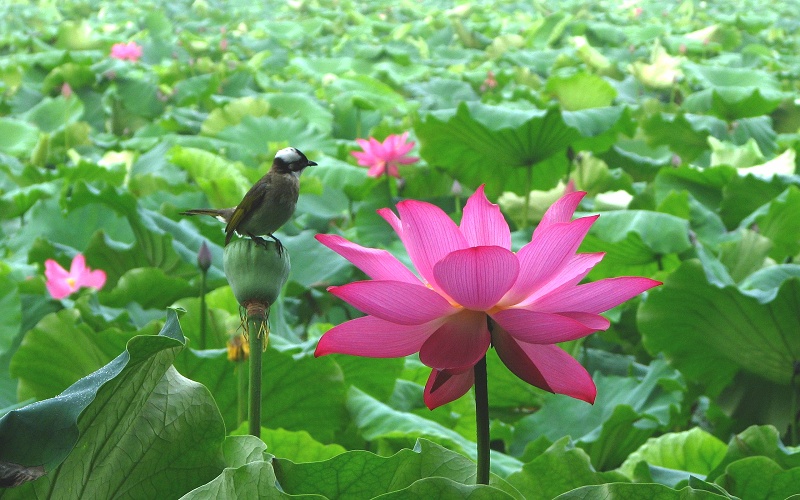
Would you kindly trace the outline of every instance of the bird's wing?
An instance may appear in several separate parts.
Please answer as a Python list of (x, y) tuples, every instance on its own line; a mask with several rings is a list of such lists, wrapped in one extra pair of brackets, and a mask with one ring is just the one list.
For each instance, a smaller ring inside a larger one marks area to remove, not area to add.
[(246, 219), (252, 208), (261, 202), (266, 191), (264, 183), (255, 183), (246, 194), (242, 200), (233, 211), (229, 221), (225, 228), (226, 234), (226, 245), (230, 240), (232, 235)]

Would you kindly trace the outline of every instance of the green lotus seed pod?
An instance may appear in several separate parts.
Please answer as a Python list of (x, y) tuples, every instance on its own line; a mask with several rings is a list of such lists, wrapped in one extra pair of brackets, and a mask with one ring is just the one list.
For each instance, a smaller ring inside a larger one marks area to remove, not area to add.
[(226, 277), (239, 304), (246, 308), (248, 303), (257, 302), (262, 303), (269, 307), (277, 298), (281, 289), (286, 282), (290, 271), (290, 263), (288, 252), (284, 249), (279, 254), (277, 244), (271, 241), (258, 243), (248, 238), (243, 238), (232, 241), (223, 249), (223, 267)]

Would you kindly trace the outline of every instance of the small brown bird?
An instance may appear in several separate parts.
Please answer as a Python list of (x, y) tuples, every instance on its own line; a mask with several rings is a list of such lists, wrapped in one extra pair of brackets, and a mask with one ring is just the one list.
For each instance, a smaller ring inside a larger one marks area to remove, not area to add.
[(277, 243), (279, 253), (282, 248), (280, 241), (272, 234), (289, 220), (294, 212), (299, 194), (299, 176), (306, 167), (317, 165), (296, 148), (288, 147), (277, 152), (270, 170), (250, 188), (242, 200), (236, 207), (220, 209), (193, 209), (180, 213), (184, 215), (207, 215), (212, 216), (226, 223), (225, 230), (226, 234), (225, 245), (229, 243), (234, 232), (248, 236), (256, 242), (263, 242), (262, 235), (267, 235)]

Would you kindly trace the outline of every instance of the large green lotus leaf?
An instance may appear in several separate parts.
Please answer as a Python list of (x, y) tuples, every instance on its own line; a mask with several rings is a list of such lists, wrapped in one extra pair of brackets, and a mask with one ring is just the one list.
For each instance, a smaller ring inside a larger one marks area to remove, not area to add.
[(765, 115), (773, 111), (786, 96), (780, 89), (780, 84), (774, 75), (765, 71), (751, 68), (740, 68), (727, 66), (712, 66), (690, 63), (684, 65), (688, 80), (704, 89), (689, 95), (683, 104), (684, 109), (694, 112), (703, 112), (710, 111), (719, 116), (728, 120)]
[(296, 206), (295, 218), (299, 218), (305, 215), (324, 222), (324, 224), (328, 224), (330, 220), (345, 217), (352, 205), (352, 200), (342, 191), (325, 185), (317, 179), (308, 177), (301, 180), (301, 193)]
[(740, 224), (742, 220), (775, 198), (787, 188), (786, 180), (777, 175), (769, 179), (765, 179), (751, 175), (741, 176), (733, 175), (722, 189), (722, 199), (718, 206), (720, 215), (728, 228), (733, 228)]
[[(354, 423), (363, 437), (368, 440), (389, 440), (405, 445), (419, 437), (423, 437), (461, 453), (476, 460), (476, 443), (465, 438), (457, 432), (442, 425), (412, 413), (397, 411), (373, 398), (355, 387), (350, 387), (347, 405)], [(491, 461), (492, 471), (504, 477), (520, 469), (522, 465), (517, 459), (492, 450)]]
[(238, 124), (229, 126), (216, 134), (216, 138), (225, 142), (230, 150), (229, 155), (236, 159), (247, 160), (247, 154), (258, 159), (255, 163), (266, 161), (271, 162), (276, 151), (288, 145), (298, 145), (307, 155), (312, 151), (320, 151), (333, 154), (335, 149), (330, 139), (302, 119), (286, 117), (274, 118), (267, 116), (244, 116)]
[(320, 499), (326, 498), (319, 495), (292, 495), (282, 491), (276, 478), (272, 461), (254, 460), (239, 466), (225, 468), (220, 475), (208, 483), (198, 487), (182, 496), (179, 500), (196, 500), (203, 499), (236, 500), (240, 499), (244, 500), (297, 498)]
[(701, 169), (686, 166), (673, 169), (662, 169), (653, 183), (656, 199), (660, 203), (669, 193), (687, 191), (696, 200), (711, 210), (717, 211), (722, 203), (724, 189), (737, 178), (735, 169), (725, 166)]
[(240, 162), (232, 162), (216, 154), (201, 149), (176, 146), (169, 151), (169, 161), (187, 171), (192, 180), (197, 184), (206, 196), (212, 207), (223, 208), (236, 206), (250, 187), (251, 183), (243, 173), (245, 168)]
[(171, 366), (172, 360), (183, 347), (183, 339), (175, 311), (169, 311), (164, 327), (159, 335), (138, 336), (132, 339), (124, 352), (102, 368), (83, 378), (59, 395), (12, 412), (0, 418), (0, 461), (7, 467), (17, 465), (25, 468), (21, 473), (47, 474), (18, 488), (2, 490), (1, 498), (72, 498), (77, 491), (89, 498), (109, 498), (113, 496), (148, 497), (154, 494), (175, 497), (212, 479), (224, 467), (221, 447), (224, 437), (224, 425), (209, 393), (203, 386), (180, 376)]
[(407, 89), (419, 104), (421, 111), (456, 108), (461, 102), (476, 101), (480, 98), (468, 83), (461, 80), (446, 78), (432, 78), (427, 81), (412, 83), (407, 86)]
[(244, 377), (248, 376), (248, 363), (239, 364), (227, 360), (227, 349), (185, 349), (175, 359), (174, 366), (183, 376), (200, 383), (207, 387), (214, 397), (217, 406), (224, 420), (227, 429), (235, 429), (239, 424), (237, 406), (237, 384), (238, 370), (244, 370)]
[[(10, 343), (8, 350), (0, 356), (0, 408), (16, 405), (19, 401), (17, 394), (19, 382), (16, 378), (12, 378), (10, 374), (10, 363), (24, 335), (46, 316), (61, 309), (61, 304), (41, 294), (20, 293), (20, 300), (22, 316), (18, 331)], [(9, 311), (9, 317), (13, 323), (15, 317), (13, 311)], [(24, 405), (32, 401), (26, 400)], [(0, 414), (5, 413), (0, 410)]]
[(580, 247), (580, 252), (606, 252), (606, 256), (593, 270), (591, 276), (594, 279), (623, 275), (635, 275), (654, 276), (658, 271), (669, 270), (675, 266), (675, 255), (691, 248), (688, 221), (670, 214), (637, 210), (602, 212)]
[(116, 83), (118, 96), (122, 105), (127, 112), (135, 116), (150, 119), (156, 118), (162, 114), (165, 108), (165, 103), (159, 97), (159, 90), (157, 84), (144, 78), (121, 78)]
[(580, 448), (575, 447), (568, 437), (564, 437), (555, 442), (545, 451), (523, 466), (522, 470), (513, 474), (507, 478), (508, 482), (524, 494), (527, 500), (549, 500), (561, 494), (582, 486), (625, 481), (625, 477), (615, 472), (599, 472), (594, 469), (587, 454)]
[(727, 451), (727, 446), (717, 438), (696, 426), (688, 431), (666, 434), (649, 440), (633, 453), (629, 455), (618, 470), (630, 478), (634, 478), (634, 470), (639, 462), (645, 462), (649, 465), (681, 471), (686, 471), (686, 479), (692, 474), (705, 477), (721, 463)]
[(371, 178), (367, 175), (367, 169), (362, 167), (358, 167), (335, 158), (327, 157), (316, 161), (325, 167), (319, 168), (309, 168), (303, 173), (303, 178), (308, 177), (320, 179), (323, 186), (341, 190), (348, 195), (349, 198), (355, 201), (363, 200), (374, 187), (378, 184), (378, 180)]
[(263, 97), (271, 104), (270, 113), (282, 116), (301, 118), (306, 121), (324, 134), (329, 136), (333, 127), (333, 114), (328, 110), (307, 94), (300, 93), (280, 92), (282, 93), (267, 94)]
[(727, 133), (727, 125), (724, 121), (711, 116), (683, 113), (673, 114), (655, 113), (643, 122), (642, 127), (650, 144), (654, 146), (666, 145), (673, 151), (680, 156), (682, 161), (687, 163), (697, 159), (700, 155), (708, 150), (708, 137), (724, 137)]
[(624, 138), (617, 141), (608, 151), (598, 154), (598, 158), (602, 159), (612, 168), (619, 168), (638, 181), (651, 181), (662, 168), (671, 165), (673, 154), (667, 146), (661, 146), (651, 147), (642, 139), (629, 140)]
[[(315, 359), (311, 355), (277, 350), (271, 346), (263, 355), (262, 395), (262, 425), (271, 428), (282, 428), (292, 431), (307, 431), (317, 440), (328, 443), (333, 440), (334, 435), (346, 426), (345, 387), (341, 370), (332, 358)], [(205, 350), (188, 349), (175, 360), (175, 367), (184, 375), (205, 385), (214, 395), (227, 426), (231, 429), (237, 428), (237, 374), (234, 370), (247, 369), (247, 365), (239, 366), (227, 359), (227, 351), (223, 349)]]
[[(416, 124), (415, 131), (421, 143), (420, 153), (430, 165), (443, 168), (459, 181), (473, 188), (485, 183), (488, 196), (494, 199), (504, 190), (524, 195), (529, 190), (550, 188), (564, 171), (557, 168), (537, 169), (537, 165), (560, 153), (565, 154), (568, 147), (573, 146), (588, 149), (593, 145), (601, 150), (610, 146), (608, 134), (615, 136), (618, 128), (629, 122), (625, 108), (610, 107), (563, 113), (555, 107), (544, 110), (520, 110), (499, 106), (489, 106), (478, 103), (462, 103), (457, 110), (434, 111)], [(486, 175), (490, 169), (493, 175)]]
[(268, 114), (270, 108), (269, 103), (258, 97), (248, 96), (233, 100), (211, 111), (201, 127), (201, 133), (204, 135), (214, 136), (229, 126), (238, 124), (246, 116), (262, 116)]
[[(68, 203), (69, 210), (95, 203), (104, 205), (126, 218), (135, 237), (135, 244), (126, 245), (106, 240), (102, 242), (98, 241), (98, 248), (95, 256), (105, 262), (106, 266), (96, 265), (103, 269), (117, 270), (109, 279), (117, 279), (131, 267), (115, 265), (116, 252), (120, 252), (137, 261), (144, 260), (146, 265), (136, 267), (158, 267), (171, 276), (187, 278), (196, 275), (198, 269), (192, 263), (196, 262), (197, 253), (204, 239), (188, 223), (180, 224), (154, 211), (142, 207), (133, 194), (108, 186), (101, 190), (80, 182), (74, 188), (73, 194)], [(209, 272), (209, 279), (219, 279), (224, 276), (220, 267), (213, 265)]]
[(290, 282), (301, 286), (303, 291), (297, 293), (304, 293), (308, 288), (328, 284), (335, 275), (352, 265), (346, 259), (336, 256), (328, 248), (321, 244), (314, 238), (315, 232), (310, 230), (306, 230), (295, 236), (280, 236), (281, 240), (292, 257), (292, 267), (289, 277)]
[(324, 90), (330, 101), (334, 99), (352, 102), (355, 107), (364, 110), (378, 110), (388, 114), (402, 115), (408, 112), (410, 102), (384, 82), (365, 74), (335, 78)]
[(38, 141), (40, 132), (36, 127), (28, 123), (14, 119), (4, 117), (0, 119), (0, 152), (22, 158), (28, 156)]
[[(346, 452), (345, 448), (338, 444), (323, 444), (315, 440), (307, 431), (288, 431), (284, 429), (272, 429), (261, 427), (260, 440), (266, 444), (266, 448), (273, 456), (290, 460), (296, 463), (317, 462), (326, 460)], [(245, 422), (231, 433), (232, 436), (241, 435), (247, 435), (249, 423)]]
[(773, 246), (769, 256), (780, 262), (797, 255), (800, 251), (800, 189), (794, 185), (790, 187), (766, 205), (755, 212), (752, 216), (745, 219), (741, 224), (748, 226), (756, 222), (760, 234), (772, 240)]
[[(463, 485), (470, 485), (469, 490), (488, 488), (502, 498), (524, 498), (524, 492), (518, 492), (505, 481), (494, 475), (490, 477), (490, 486), (481, 488), (474, 485), (476, 470), (475, 463), (463, 456), (424, 439), (418, 439), (413, 449), (404, 449), (389, 457), (382, 457), (366, 451), (357, 450), (344, 453), (323, 462), (297, 463), (284, 459), (274, 459), (276, 474), (283, 491), (293, 494), (319, 494), (327, 498), (353, 499), (372, 498), (382, 494), (407, 488), (417, 481), (431, 477), (447, 478)], [(469, 495), (445, 494), (442, 498), (473, 498)], [(398, 495), (397, 498), (414, 498), (410, 493), (405, 495)], [(483, 495), (477, 498), (490, 498)], [(436, 496), (428, 498), (441, 498)]]
[(765, 457), (776, 463), (780, 467), (786, 470), (800, 467), (800, 449), (786, 447), (781, 441), (780, 434), (775, 427), (768, 425), (758, 426), (754, 425), (732, 437), (728, 443), (727, 452), (722, 461), (709, 475), (710, 480), (722, 474), (729, 465), (745, 458), (759, 456)]
[(772, 157), (776, 151), (777, 147), (777, 135), (776, 131), (773, 127), (773, 119), (769, 116), (757, 116), (755, 117), (738, 119), (733, 130), (730, 134), (730, 138), (737, 144), (743, 144), (752, 139), (756, 142), (761, 152), (767, 157)]
[[(112, 307), (124, 307), (130, 303), (135, 302), (144, 309), (163, 309), (171, 305), (179, 299), (197, 295), (197, 288), (189, 284), (185, 279), (171, 276), (167, 274), (160, 268), (136, 268), (128, 271), (120, 277), (113, 289), (101, 292), (100, 298), (103, 303)], [(158, 293), (153, 292), (158, 289)]]
[(602, 212), (600, 216), (595, 222), (590, 233), (611, 242), (620, 240), (630, 233), (635, 233), (641, 236), (642, 240), (653, 252), (661, 254), (680, 253), (691, 247), (688, 235), (688, 225), (685, 220), (668, 214), (639, 210), (621, 210), (617, 211)]
[(186, 107), (202, 105), (210, 100), (210, 99), (218, 90), (221, 84), (219, 76), (211, 74), (200, 75), (187, 77), (175, 84), (171, 98), (176, 105), (182, 107)]
[(738, 497), (756, 500), (779, 499), (787, 499), (796, 495), (800, 494), (800, 467), (787, 470), (782, 469), (778, 464), (766, 457), (756, 456), (741, 459), (726, 466), (725, 473), (716, 479), (715, 483), (723, 487), (730, 493)]
[(787, 279), (773, 289), (778, 294), (773, 298), (748, 296), (733, 286), (720, 288), (709, 283), (702, 266), (697, 260), (685, 262), (668, 277), (664, 285), (649, 292), (647, 299), (639, 308), (638, 321), (645, 347), (652, 353), (662, 352), (689, 380), (697, 382), (707, 388), (707, 394), (714, 396), (730, 383), (736, 371), (745, 370), (775, 383), (788, 385), (793, 375), (794, 360), (800, 358), (800, 339), (793, 332), (800, 330), (800, 320), (795, 312), (800, 309), (800, 280), (796, 278)]
[(551, 76), (547, 81), (546, 90), (554, 95), (564, 109), (572, 111), (577, 110), (610, 106), (617, 94), (616, 90), (609, 83), (599, 76), (589, 73), (579, 72), (566, 77)]
[(371, 396), (381, 401), (387, 401), (393, 393), (397, 380), (403, 371), (406, 361), (402, 358), (393, 358), (387, 359), (342, 355), (333, 355), (332, 357), (342, 370), (347, 384), (355, 386)]
[(720, 252), (719, 259), (728, 271), (733, 282), (738, 283), (763, 267), (766, 259), (773, 245), (770, 239), (752, 230), (740, 230), (737, 234), (738, 238), (722, 242), (719, 246)]
[(488, 379), (489, 403), (494, 416), (502, 412), (507, 412), (514, 419), (519, 418), (520, 413), (540, 405), (544, 392), (522, 380), (507, 368), (499, 357), (494, 349), (490, 349), (487, 353), (487, 370), (490, 375)]
[(713, 137), (709, 137), (708, 140), (711, 151), (710, 164), (711, 167), (722, 165), (726, 165), (731, 166), (737, 169), (741, 169), (762, 163), (764, 159), (763, 155), (754, 139), (748, 139), (746, 143), (742, 145), (736, 145), (730, 142), (720, 141)]
[(294, 349), (285, 351), (270, 348), (263, 354), (262, 397), (262, 424), (270, 428), (282, 428), (294, 431), (304, 430), (310, 433), (314, 439), (326, 443), (333, 441), (334, 435), (348, 425), (347, 410), (345, 405), (346, 389), (341, 370), (334, 360), (327, 357), (316, 358), (309, 353), (299, 353)]
[(80, 99), (74, 98), (67, 99), (60, 96), (55, 98), (46, 98), (37, 105), (29, 110), (24, 116), (28, 121), (34, 124), (42, 131), (48, 133), (54, 132), (70, 124), (78, 121), (82, 116), (84, 111), (84, 107)]
[(6, 263), (0, 263), (0, 316), (4, 319), (0, 325), (0, 356), (10, 350), (18, 333), (19, 333), (22, 320), (22, 305), (20, 291), (18, 290), (17, 283), (11, 276), (11, 269)]
[[(80, 379), (107, 364), (124, 348), (126, 343), (136, 334), (155, 334), (155, 325), (138, 332), (134, 331), (124, 331), (112, 327), (96, 331), (86, 323), (76, 309), (65, 309), (47, 316), (25, 334), (21, 344), (11, 361), (10, 372), (12, 376), (19, 379), (19, 387), (18, 391), (20, 399), (33, 398), (40, 400), (52, 398)], [(70, 363), (63, 363), (63, 359), (69, 359)]]
[(558, 496), (553, 500), (620, 500), (635, 499), (662, 500), (717, 500), (731, 498), (720, 493), (685, 487), (679, 491), (660, 484), (644, 483), (609, 483), (595, 486), (585, 486)]
[(771, 90), (778, 90), (780, 85), (775, 75), (762, 70), (750, 68), (743, 68), (705, 65), (688, 62), (684, 65), (688, 81), (689, 80), (702, 88), (751, 87), (758, 87)]
[(585, 450), (596, 468), (604, 470), (620, 465), (626, 457), (660, 429), (667, 428), (670, 424), (673, 412), (677, 410), (683, 398), (683, 388), (679, 381), (679, 375), (662, 361), (657, 360), (650, 365), (641, 377), (604, 375), (596, 371), (594, 378), (597, 388), (597, 399), (593, 405), (561, 395), (548, 395), (539, 411), (520, 420), (516, 424), (510, 452), (515, 455), (521, 455), (528, 444), (543, 436), (552, 441), (556, 441), (565, 435), (570, 435), (578, 446)]
[[(224, 308), (216, 307), (211, 305), (212, 300), (207, 293), (206, 298), (206, 345), (200, 345), (200, 332), (201, 314), (200, 299), (196, 297), (181, 299), (175, 303), (175, 307), (183, 308), (186, 312), (181, 319), (188, 346), (195, 349), (217, 349), (226, 347), (232, 333), (241, 324), (238, 314), (238, 303), (234, 301), (231, 306)], [(230, 287), (224, 287), (230, 294)], [(223, 286), (214, 290), (223, 290)]]
[(0, 198), (0, 210), (4, 219), (10, 219), (16, 217), (20, 217), (28, 211), (34, 205), (40, 200), (51, 197), (58, 194), (58, 188), (54, 183), (48, 182), (49, 183), (37, 184), (16, 188), (4, 193)]
[(682, 106), (689, 113), (705, 113), (709, 112), (723, 119), (730, 121), (742, 118), (755, 117), (765, 115), (774, 111), (786, 97), (783, 93), (757, 87), (717, 87), (717, 88), (701, 90), (688, 96)]
[(501, 490), (495, 485), (476, 485), (466, 484), (443, 477), (427, 477), (418, 480), (405, 488), (379, 496), (380, 499), (395, 500), (412, 500), (422, 498), (431, 498), (452, 500), (481, 499), (489, 500), (522, 498), (521, 496)]

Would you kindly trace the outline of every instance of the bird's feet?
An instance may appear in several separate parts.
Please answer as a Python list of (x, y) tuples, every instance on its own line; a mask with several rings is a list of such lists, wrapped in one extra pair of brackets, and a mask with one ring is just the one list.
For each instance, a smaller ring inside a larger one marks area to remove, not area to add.
[(267, 235), (276, 243), (276, 246), (279, 257), (282, 256), (283, 250), (284, 252), (284, 247), (278, 238), (271, 234)]
[[(269, 241), (259, 236), (251, 234), (247, 235), (258, 245), (260, 245), (267, 249)], [(276, 250), (279, 257), (283, 254), (284, 248), (280, 240), (275, 237), (271, 234), (267, 235), (276, 243)]]

